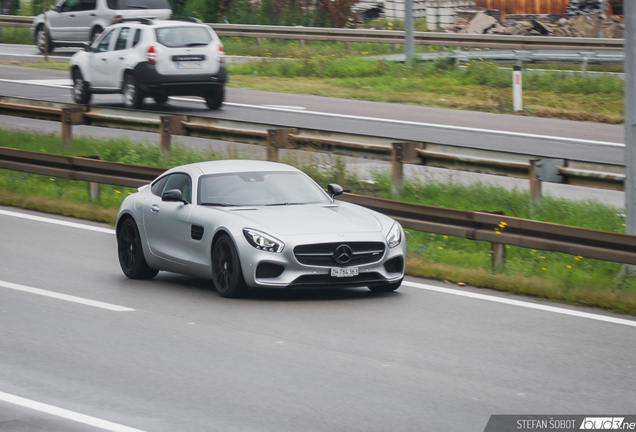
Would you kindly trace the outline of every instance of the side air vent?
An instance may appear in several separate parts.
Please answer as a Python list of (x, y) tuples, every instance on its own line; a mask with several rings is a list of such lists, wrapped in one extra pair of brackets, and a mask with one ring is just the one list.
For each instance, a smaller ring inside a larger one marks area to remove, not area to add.
[(192, 225), (191, 230), (191, 238), (194, 240), (201, 240), (203, 236), (204, 232), (204, 227), (196, 225)]

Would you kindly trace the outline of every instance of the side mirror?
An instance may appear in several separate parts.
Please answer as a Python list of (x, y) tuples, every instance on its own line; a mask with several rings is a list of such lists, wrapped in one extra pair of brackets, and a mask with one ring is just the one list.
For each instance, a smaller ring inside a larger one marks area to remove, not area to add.
[(343, 189), (340, 185), (336, 184), (329, 184), (327, 189), (329, 195), (332, 199), (336, 196), (340, 195), (343, 193)]
[(52, 10), (59, 13), (61, 9), (60, 6), (56, 6), (58, 5), (51, 7), (51, 11)]
[(178, 189), (174, 189), (166, 191), (161, 195), (162, 201), (173, 202), (184, 202), (185, 205), (185, 203), (182, 196), (182, 192)]
[(90, 52), (92, 51), (91, 46), (90, 44), (86, 42), (82, 42), (81, 46), (85, 51)]

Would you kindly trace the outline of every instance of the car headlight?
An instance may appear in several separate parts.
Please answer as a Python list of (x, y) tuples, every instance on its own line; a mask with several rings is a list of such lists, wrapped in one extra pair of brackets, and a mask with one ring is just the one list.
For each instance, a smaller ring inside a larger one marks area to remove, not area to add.
[(402, 239), (402, 230), (401, 226), (397, 223), (395, 223), (390, 230), (387, 236), (387, 241), (389, 248), (393, 248), (397, 246), (401, 243)]
[(272, 252), (280, 253), (284, 247), (284, 243), (276, 238), (254, 229), (248, 228), (244, 228), (243, 231), (245, 237), (250, 244), (257, 249)]

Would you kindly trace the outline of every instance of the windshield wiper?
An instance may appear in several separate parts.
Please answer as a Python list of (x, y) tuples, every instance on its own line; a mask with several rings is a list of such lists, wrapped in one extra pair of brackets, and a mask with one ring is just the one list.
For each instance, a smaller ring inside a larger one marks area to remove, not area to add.
[(292, 203), (286, 202), (284, 203), (266, 204), (264, 205), (267, 206), (281, 206), (298, 205), (305, 205), (305, 203)]
[(199, 46), (204, 46), (208, 45), (208, 43), (198, 42), (194, 42), (192, 43), (186, 44), (186, 47)]
[(241, 206), (237, 204), (218, 203), (201, 203), (201, 205), (210, 206), (217, 206), (226, 207), (230, 207)]

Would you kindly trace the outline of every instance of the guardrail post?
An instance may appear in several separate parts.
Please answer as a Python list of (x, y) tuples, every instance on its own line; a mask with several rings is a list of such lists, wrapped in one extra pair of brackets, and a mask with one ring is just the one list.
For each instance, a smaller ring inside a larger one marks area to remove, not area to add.
[(304, 39), (300, 39), (299, 42), (300, 48), (303, 49), (305, 48), (305, 41)]
[(350, 42), (346, 41), (348, 42), (345, 42), (345, 50), (348, 55), (350, 52)]
[(506, 251), (505, 244), (492, 242), (491, 245), (491, 254), (492, 264), (493, 270), (497, 272), (503, 270), (506, 258)]
[(403, 142), (401, 143), (392, 143), (392, 164), (391, 187), (391, 192), (393, 196), (399, 195), (403, 181), (403, 164), (417, 160), (417, 153), (416, 149), (422, 147), (422, 143), (410, 142)]
[(71, 144), (72, 140), (72, 126), (78, 124), (84, 124), (84, 117), (85, 107), (76, 107), (74, 108), (63, 108), (61, 116), (61, 137), (63, 146), (67, 146)]
[(186, 130), (182, 123), (187, 120), (187, 116), (161, 116), (159, 125), (160, 129), (160, 152), (162, 160), (167, 160), (170, 158), (171, 150), (171, 135), (186, 135)]
[(529, 178), (530, 188), (530, 201), (531, 207), (537, 208), (542, 205), (542, 182), (537, 179), (537, 163), (541, 162), (538, 160), (530, 160)]
[(278, 149), (284, 149), (289, 147), (289, 135), (298, 133), (298, 130), (295, 128), (286, 128), (282, 129), (267, 129), (267, 136), (266, 153), (267, 161), (278, 162)]

